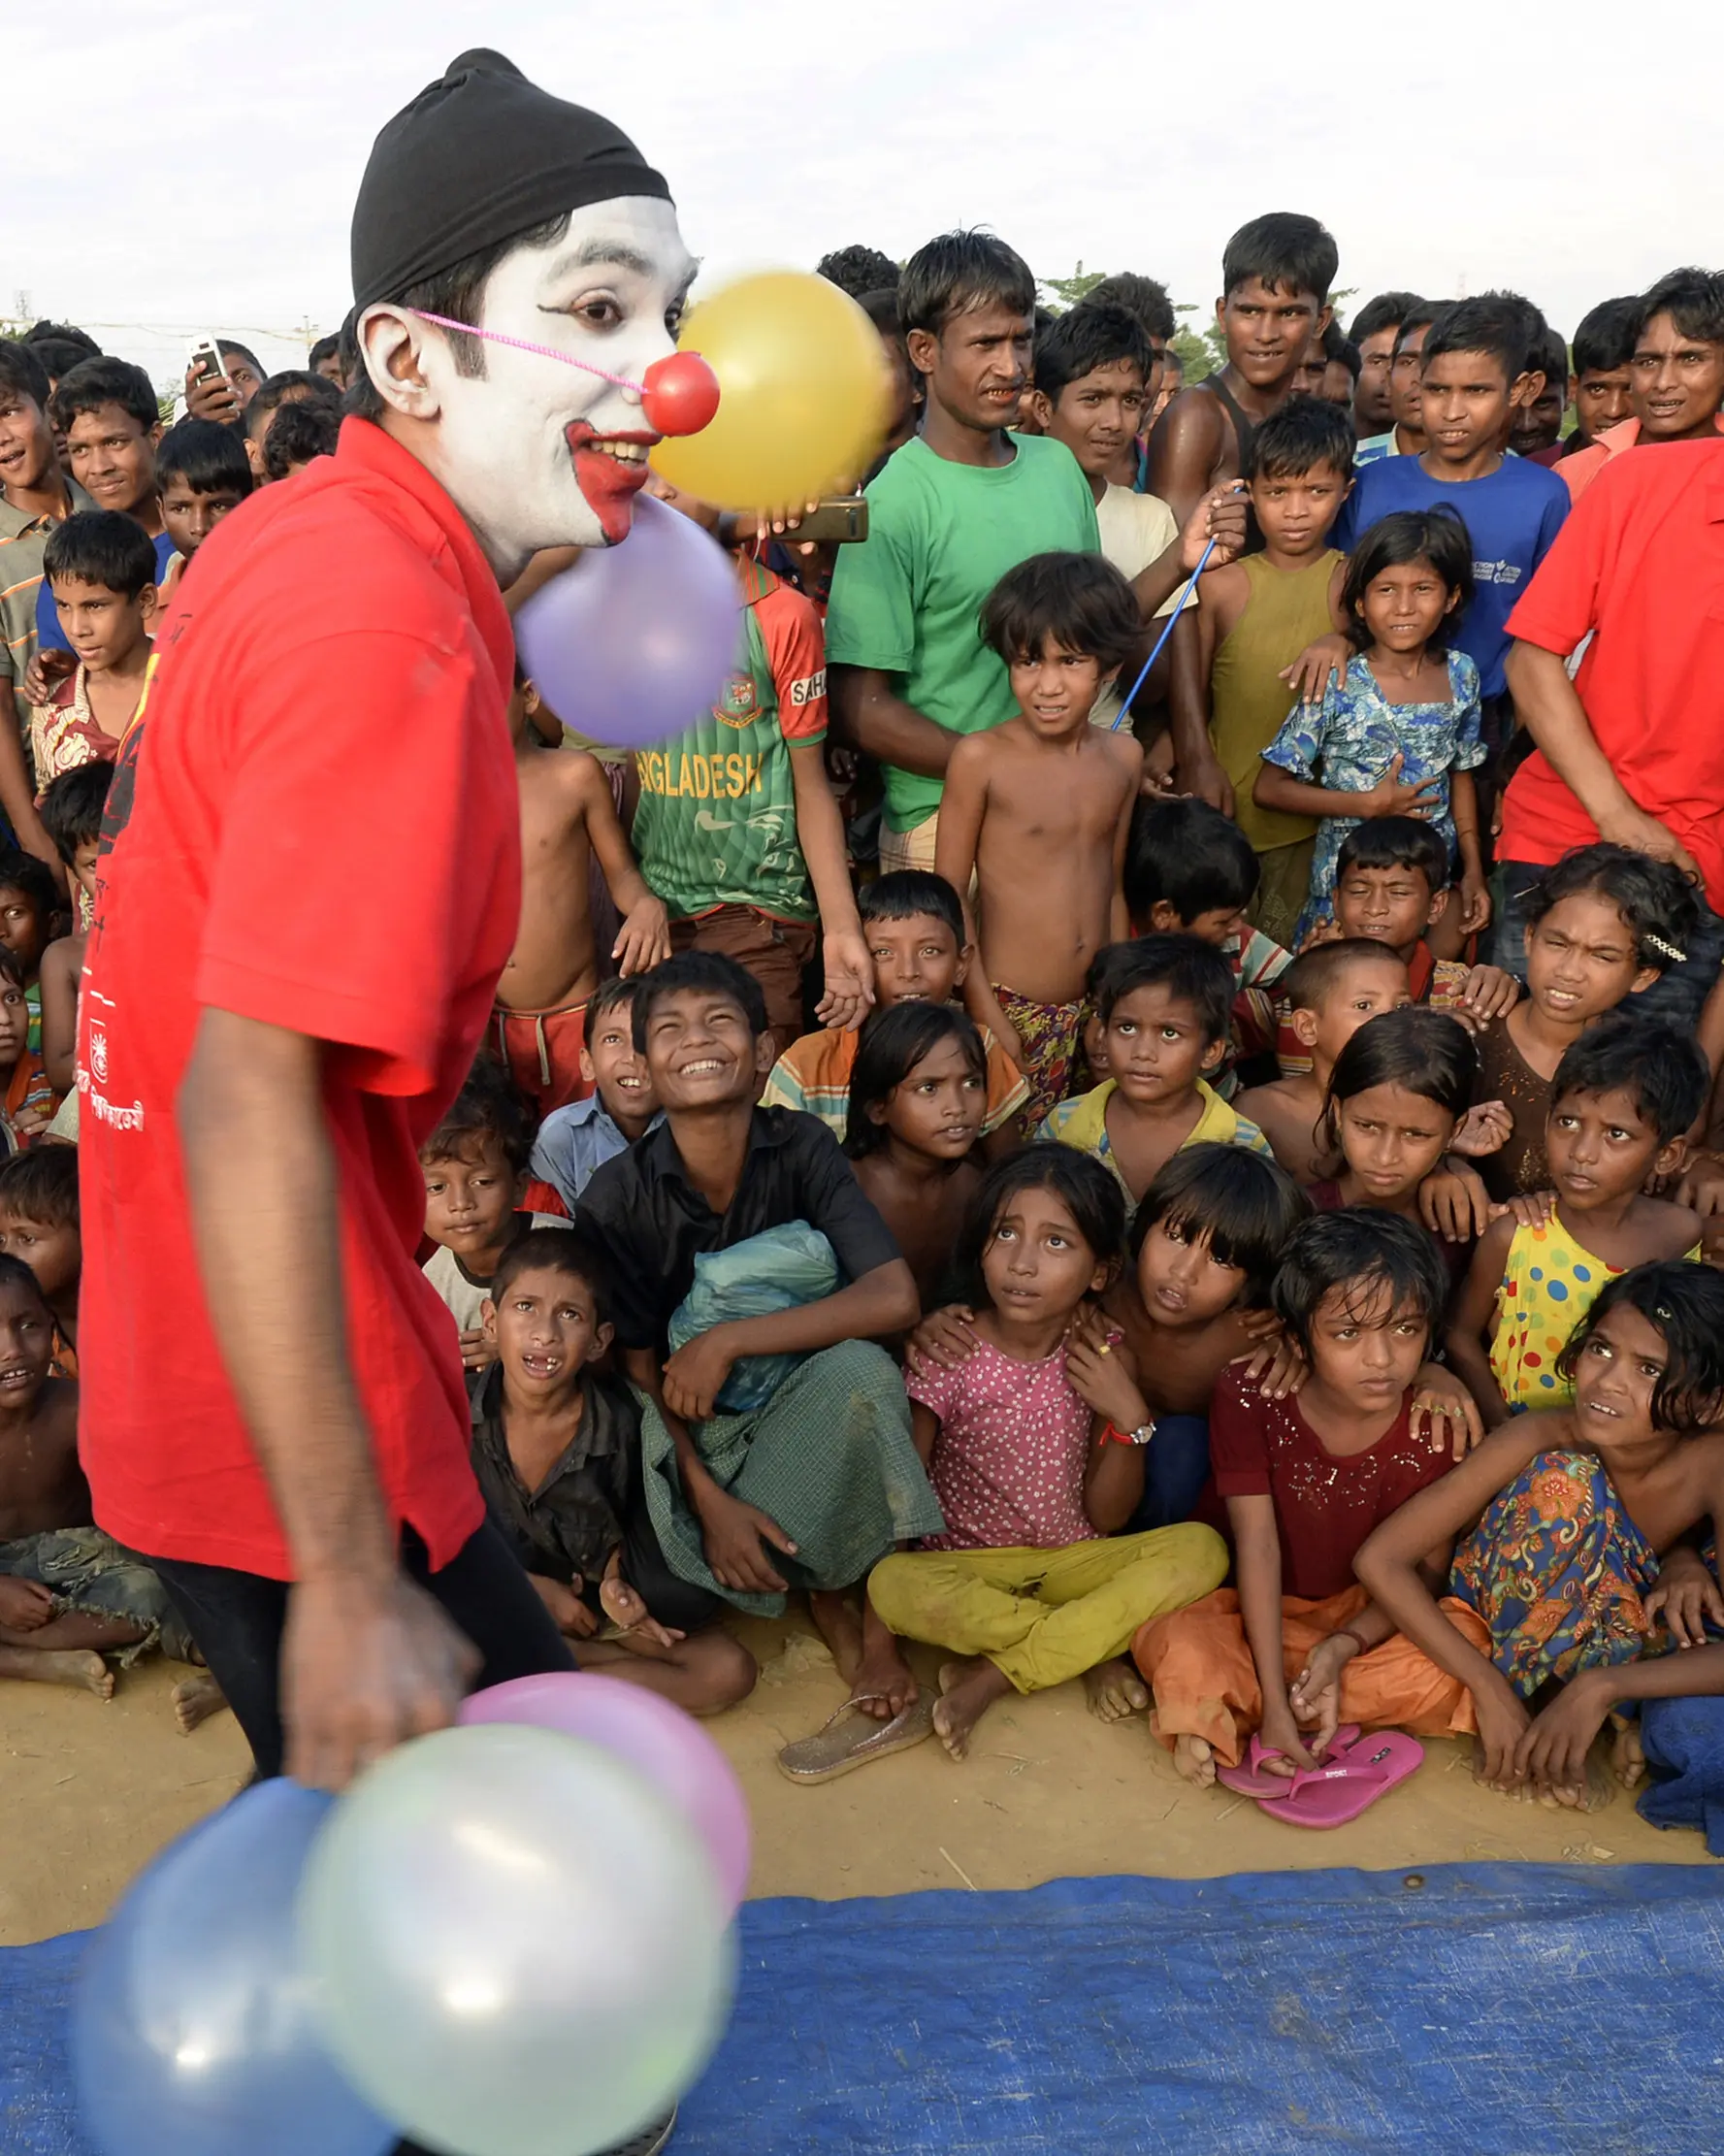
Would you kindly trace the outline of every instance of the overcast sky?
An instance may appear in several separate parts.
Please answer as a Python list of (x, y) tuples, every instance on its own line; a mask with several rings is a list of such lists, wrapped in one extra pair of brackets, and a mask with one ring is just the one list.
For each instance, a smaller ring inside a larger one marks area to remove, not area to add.
[(1600, 49), (1587, 47), (1584, 11), (1505, 0), (1475, 16), (1230, 0), (1171, 11), (1123, 0), (996, 0), (985, 9), (949, 0), (641, 0), (608, 11), (588, 0), (492, 0), (482, 9), (436, 0), (302, 0), (294, 7), (86, 1), (73, 9), (8, 7), (6, 78), (33, 88), (1, 134), (0, 316), (18, 307), (87, 324), (105, 345), (166, 375), (199, 330), (249, 336), (267, 364), (292, 364), (295, 345), (252, 333), (334, 329), (347, 305), (347, 217), (372, 137), (393, 112), (469, 44), (491, 43), (544, 85), (617, 118), (671, 180), (688, 240), (712, 276), (771, 262), (810, 266), (829, 247), (862, 240), (901, 258), (931, 233), (961, 223), (991, 224), (1045, 277), (1086, 267), (1151, 273), (1208, 310), (1225, 235), (1252, 213), (1290, 208), (1320, 215), (1339, 240), (1344, 287), (1410, 286), (1438, 298), (1504, 283), (1531, 295), (1566, 334), (1588, 306), (1687, 261), (1722, 266), (1716, 72), (1707, 0), (1670, 0), (1644, 41), (1623, 17)]

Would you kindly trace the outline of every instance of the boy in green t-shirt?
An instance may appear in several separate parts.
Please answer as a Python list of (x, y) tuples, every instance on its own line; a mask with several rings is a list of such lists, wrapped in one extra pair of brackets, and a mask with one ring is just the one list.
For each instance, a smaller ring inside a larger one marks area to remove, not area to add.
[(821, 622), (810, 602), (756, 561), (739, 556), (746, 655), (720, 701), (684, 733), (634, 756), (640, 790), (632, 834), (642, 873), (670, 915), (672, 949), (720, 951), (742, 964), (760, 983), (779, 1053), (803, 1033), (802, 974), (822, 931), (825, 990), (817, 1014), (826, 1027), (858, 1028), (873, 1000), (872, 972), (850, 881), (842, 826), (823, 759), (828, 717)]
[(1002, 723), (1016, 711), (1004, 665), (980, 639), (980, 606), (1003, 574), (1035, 553), (1100, 550), (1092, 491), (1067, 447), (1055, 441), (1011, 435), (1029, 377), (1036, 283), (1025, 262), (1004, 243), (986, 233), (956, 232), (927, 243), (907, 264), (899, 284), (899, 308), (913, 365), (926, 382), (923, 432), (898, 449), (869, 488), (870, 533), (867, 541), (840, 549), (826, 624), (833, 700), (847, 735), (881, 763), (886, 792), (881, 869), (930, 868), (945, 769), (955, 738)]

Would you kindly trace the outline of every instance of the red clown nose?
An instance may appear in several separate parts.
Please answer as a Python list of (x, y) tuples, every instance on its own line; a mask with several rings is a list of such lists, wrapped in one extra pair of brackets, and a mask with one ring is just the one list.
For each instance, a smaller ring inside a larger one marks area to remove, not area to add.
[(645, 369), (642, 410), (647, 423), (663, 437), (682, 437), (697, 434), (711, 422), (720, 405), (720, 385), (712, 369), (697, 351), (679, 351), (661, 358)]

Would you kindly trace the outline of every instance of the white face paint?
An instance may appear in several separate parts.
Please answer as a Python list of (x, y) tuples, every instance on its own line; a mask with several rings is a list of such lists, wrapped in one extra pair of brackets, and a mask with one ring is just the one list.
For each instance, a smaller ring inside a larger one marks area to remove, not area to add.
[[(504, 580), (541, 547), (616, 544), (630, 530), (634, 498), (647, 477), (646, 455), (659, 437), (646, 425), (639, 393), (558, 360), (487, 340), (483, 376), (458, 374), (443, 332), (416, 324), (425, 395), (413, 401), (413, 416), (436, 418), (436, 439), (425, 460), (453, 498)], [(674, 349), (673, 333), (696, 266), (682, 242), (672, 205), (655, 197), (625, 197), (575, 210), (564, 237), (547, 246), (520, 246), (502, 259), (486, 283), (478, 326), (562, 351), (638, 383), (651, 364)], [(400, 409), (400, 390), (368, 349), (368, 369), (386, 399)]]

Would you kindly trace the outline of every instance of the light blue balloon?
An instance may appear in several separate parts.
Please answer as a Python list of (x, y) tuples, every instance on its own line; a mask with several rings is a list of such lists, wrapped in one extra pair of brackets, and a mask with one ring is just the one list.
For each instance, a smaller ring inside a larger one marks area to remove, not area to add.
[(278, 1779), (256, 1786), (168, 1847), (137, 1880), (92, 1944), (81, 1970), (73, 2017), (73, 2062), (83, 2126), (102, 2156), (382, 2156), (399, 2137), (351, 2088), (326, 2051), (310, 2010), (311, 1981), (301, 1966), (294, 1914), (302, 1871), (335, 1800)]

